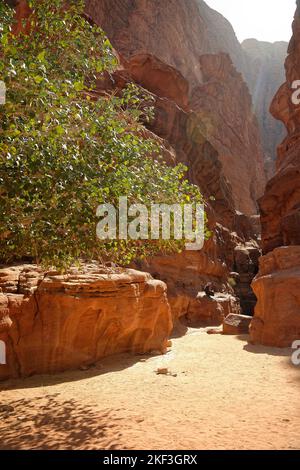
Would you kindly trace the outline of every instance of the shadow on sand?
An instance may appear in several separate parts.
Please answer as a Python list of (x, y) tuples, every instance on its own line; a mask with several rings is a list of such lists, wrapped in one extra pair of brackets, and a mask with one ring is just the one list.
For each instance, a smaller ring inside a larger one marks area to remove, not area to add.
[[(11, 401), (8, 405), (0, 406), (0, 450), (28, 449), (43, 450), (65, 449), (63, 450), (100, 448), (108, 450), (118, 448), (118, 442), (121, 434), (112, 429), (116, 418), (112, 419), (110, 411), (97, 412), (89, 406), (83, 406), (74, 400), (65, 401), (59, 398), (60, 393), (32, 399), (22, 399)], [(110, 440), (107, 434), (110, 430)]]
[(240, 335), (236, 337), (239, 340), (247, 343), (244, 347), (243, 349), (248, 352), (255, 354), (266, 354), (271, 356), (284, 357), (291, 357), (292, 352), (291, 348), (278, 348), (252, 344), (250, 341), (250, 336), (248, 335)]
[(53, 386), (61, 384), (79, 381), (91, 378), (113, 372), (121, 371), (131, 367), (140, 361), (144, 362), (149, 359), (159, 355), (155, 353), (151, 354), (135, 355), (128, 353), (124, 353), (112, 356), (109, 356), (86, 368), (86, 370), (78, 369), (70, 369), (66, 371), (56, 372), (52, 374), (38, 375), (22, 378), (10, 379), (0, 383), (0, 390), (16, 390), (48, 386)]

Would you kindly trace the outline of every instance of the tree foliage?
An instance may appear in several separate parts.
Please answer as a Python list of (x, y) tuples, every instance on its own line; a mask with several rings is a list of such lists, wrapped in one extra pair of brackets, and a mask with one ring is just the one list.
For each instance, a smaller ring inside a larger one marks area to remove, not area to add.
[(199, 190), (185, 180), (185, 168), (181, 165), (172, 168), (163, 163), (157, 142), (145, 136), (141, 122), (152, 118), (151, 98), (147, 96), (148, 107), (144, 108), (144, 94), (132, 84), (120, 95), (113, 94), (102, 96), (97, 100), (91, 99), (97, 80), (102, 73), (113, 70), (117, 64), (111, 45), (102, 30), (89, 24), (82, 15), (83, 5), (81, 1), (70, 1), (65, 9), (63, 0), (33, 0), (29, 3), (33, 11), (30, 33), (14, 36), (11, 31), (13, 21), (12, 10), (0, 0), (0, 79), (5, 82), (7, 89), (6, 105), (0, 105), (0, 261), (6, 262), (27, 257), (48, 265), (66, 266), (80, 259), (109, 259), (125, 264), (136, 258), (148, 256), (158, 251), (181, 250), (182, 243), (175, 241), (101, 241), (96, 238), (96, 207), (105, 202), (116, 204), (119, 196), (127, 195), (130, 203), (185, 203), (192, 200), (198, 202), (202, 200)]

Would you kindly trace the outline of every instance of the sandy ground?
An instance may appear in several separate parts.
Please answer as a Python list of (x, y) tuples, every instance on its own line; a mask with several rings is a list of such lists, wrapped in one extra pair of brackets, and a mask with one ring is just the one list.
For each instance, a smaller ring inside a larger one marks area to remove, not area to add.
[[(124, 355), (106, 359), (87, 371), (74, 371), (52, 376), (42, 376), (6, 382), (0, 386), (0, 449), (160, 449), (300, 449), (300, 369), (290, 365), (290, 351), (250, 346), (246, 337), (209, 336), (204, 330), (190, 330), (186, 336), (174, 340), (170, 351), (166, 356), (147, 357)], [(160, 367), (167, 367), (173, 375), (156, 375), (155, 370)]]

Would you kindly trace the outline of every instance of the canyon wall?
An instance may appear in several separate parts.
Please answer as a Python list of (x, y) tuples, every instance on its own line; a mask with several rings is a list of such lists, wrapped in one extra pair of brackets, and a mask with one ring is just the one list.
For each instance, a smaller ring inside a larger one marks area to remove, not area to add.
[(300, 106), (293, 102), (292, 97), (294, 91), (292, 87), (293, 82), (300, 79), (300, 1), (298, 0), (296, 13), (293, 25), (293, 36), (289, 45), (287, 58), (285, 62), (286, 81), (280, 88), (275, 96), (271, 105), (271, 111), (274, 117), (282, 121), (286, 127), (287, 136), (278, 148), (276, 175), (269, 181), (264, 195), (259, 201), (262, 225), (262, 245), (265, 256), (260, 260), (260, 271), (253, 283), (253, 287), (258, 299), (255, 315), (251, 328), (252, 341), (264, 344), (278, 346), (290, 346), (294, 340), (300, 338), (300, 305), (299, 290), (300, 274), (299, 270), (300, 262), (299, 254), (300, 236)]
[(111, 272), (96, 265), (86, 265), (80, 270), (74, 269), (63, 275), (53, 272), (44, 272), (33, 264), (0, 269), (0, 339), (6, 343), (6, 365), (0, 366), (0, 380), (12, 377), (22, 377), (40, 373), (52, 373), (78, 367), (87, 367), (106, 356), (124, 352), (132, 352), (138, 354), (154, 351), (164, 352), (173, 325), (164, 282), (153, 280), (149, 274), (131, 270), (122, 270)]
[[(221, 15), (208, 7), (202, 0), (169, 0), (154, 3), (146, 0), (114, 0), (112, 5), (112, 0), (86, 0), (86, 12), (91, 19), (103, 28), (118, 53), (125, 68), (127, 62), (142, 54), (150, 55), (179, 72), (188, 83), (188, 101), (190, 108), (199, 112), (199, 105), (203, 106), (199, 119), (206, 125), (208, 141), (214, 140), (214, 146), (219, 154), (219, 159), (223, 166), (223, 173), (231, 185), (236, 209), (249, 215), (257, 212), (256, 200), (263, 192), (265, 183), (264, 168), (264, 158), (258, 126), (251, 108), (251, 100), (246, 85), (231, 63), (246, 76), (248, 64), (242, 49), (229, 22)], [(150, 81), (141, 79), (139, 83), (150, 91), (155, 92)], [(207, 101), (200, 99), (200, 94), (207, 96)], [(231, 60), (222, 52), (229, 53)], [(181, 104), (174, 96), (176, 104)], [(241, 197), (240, 184), (243, 188)]]
[(291, 347), (294, 341), (299, 340), (300, 336), (300, 246), (289, 246), (277, 248), (260, 259), (260, 269), (258, 275), (253, 282), (253, 288), (258, 300), (255, 310), (255, 315), (251, 323), (250, 328), (251, 338), (254, 343), (263, 345), (283, 348), (284, 347)]
[(239, 71), (246, 74), (248, 70), (248, 64), (241, 47), (229, 22), (220, 14), (212, 9), (202, 0), (169, 0), (152, 2), (154, 0), (86, 0), (86, 12), (97, 24), (101, 25), (123, 59), (128, 59), (135, 55), (146, 52), (150, 53), (179, 71), (190, 83), (191, 90), (201, 82), (202, 76), (201, 67), (199, 63), (199, 56), (203, 54), (225, 52), (231, 55), (232, 60)]
[(287, 54), (288, 42), (278, 42), (272, 43), (260, 41), (253, 39), (247, 39), (241, 44), (248, 58), (249, 70), (246, 77), (252, 98), (255, 113), (258, 119), (265, 156), (265, 166), (268, 180), (274, 175), (275, 171), (276, 149), (285, 136), (285, 129), (283, 124), (272, 116), (269, 111), (270, 103), (278, 89), (285, 79), (283, 64)]
[(262, 244), (264, 253), (271, 252), (275, 247), (300, 244), (299, 230), (300, 214), (300, 187), (299, 173), (300, 169), (299, 148), (300, 125), (299, 106), (293, 103), (292, 98), (293, 92), (292, 83), (300, 78), (300, 62), (299, 58), (300, 36), (300, 14), (298, 6), (293, 25), (293, 36), (289, 45), (287, 58), (285, 62), (286, 76), (286, 81), (280, 88), (274, 98), (270, 108), (273, 116), (283, 122), (286, 128), (287, 136), (279, 146), (277, 156), (277, 168), (275, 176), (269, 181), (264, 195), (259, 202), (261, 212), (262, 230)]
[[(116, 87), (122, 87), (126, 81), (130, 80), (142, 86), (155, 96), (155, 119), (148, 128), (161, 139), (163, 156), (167, 148), (177, 162), (184, 162), (189, 167), (189, 179), (200, 187), (206, 198), (210, 227), (214, 234), (201, 252), (194, 252), (173, 256), (162, 256), (139, 266), (167, 283), (174, 318), (183, 317), (207, 321), (207, 303), (202, 294), (205, 284), (210, 281), (214, 283), (217, 292), (226, 297), (214, 303), (209, 316), (220, 323), (227, 313), (239, 311), (238, 294), (241, 298), (246, 313), (252, 313), (255, 299), (249, 285), (254, 275), (252, 250), (259, 254), (257, 239), (256, 200), (262, 193), (265, 185), (264, 158), (257, 120), (252, 111), (251, 96), (240, 72), (247, 74), (247, 60), (230, 24), (218, 13), (211, 9), (203, 1), (167, 0), (155, 3), (143, 0), (114, 0), (114, 9), (111, 0), (86, 0), (86, 12), (89, 18), (104, 29), (120, 58), (120, 70), (112, 77)], [(242, 275), (236, 272), (240, 267), (240, 252), (246, 252)], [(232, 272), (235, 279), (230, 283)]]

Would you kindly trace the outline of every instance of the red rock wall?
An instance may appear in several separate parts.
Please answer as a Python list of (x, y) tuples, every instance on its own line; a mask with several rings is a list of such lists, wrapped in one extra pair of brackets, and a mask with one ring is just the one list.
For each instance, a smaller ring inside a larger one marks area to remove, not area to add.
[(139, 65), (141, 71), (133, 78), (145, 88), (161, 97), (171, 98), (180, 106), (189, 104), (191, 109), (197, 111), (199, 119), (206, 127), (206, 138), (212, 143), (219, 154), (218, 158), (222, 166), (222, 173), (232, 187), (232, 193), (236, 209), (249, 215), (257, 213), (256, 199), (262, 195), (265, 183), (264, 159), (257, 122), (253, 115), (249, 93), (241, 75), (236, 72), (229, 58), (219, 51), (227, 51), (237, 67), (246, 74), (247, 65), (240, 45), (230, 24), (219, 14), (211, 9), (203, 2), (199, 0), (167, 0), (155, 3), (151, 0), (86, 0), (86, 13), (104, 29), (121, 58), (122, 63), (128, 70), (128, 63), (145, 54), (164, 64), (170, 66), (186, 80), (188, 88), (184, 87), (184, 93), (188, 92), (187, 98), (182, 101), (182, 89), (173, 89), (172, 85), (162, 73), (149, 64)]
[(300, 339), (300, 201), (300, 106), (292, 103), (292, 81), (300, 79), (300, 1), (298, 0), (296, 13), (293, 25), (293, 36), (288, 49), (288, 56), (285, 63), (286, 73), (286, 81), (279, 89), (271, 105), (271, 111), (274, 116), (282, 121), (286, 127), (288, 135), (278, 149), (277, 168), (276, 174), (269, 182), (264, 195), (259, 202), (261, 211), (262, 229), (262, 240), (265, 256), (261, 258), (259, 272), (253, 283), (253, 288), (258, 300), (253, 321), (251, 325), (251, 337), (254, 342), (271, 346), (290, 347), (293, 341)]
[(260, 269), (259, 274), (253, 282), (252, 286), (258, 301), (255, 311), (255, 316), (251, 323), (250, 330), (252, 342), (275, 347), (291, 347), (293, 342), (300, 339), (300, 246), (278, 247), (273, 251), (260, 259)]
[(274, 118), (269, 111), (270, 103), (278, 89), (285, 79), (284, 68), (284, 61), (286, 57), (288, 44), (287, 42), (280, 41), (273, 43), (256, 40), (258, 39), (246, 39), (242, 44), (243, 49), (247, 55), (250, 67), (247, 77), (247, 81), (252, 96), (253, 106), (258, 119), (265, 156), (265, 166), (268, 180), (272, 178), (275, 172), (276, 152), (277, 147), (285, 136), (285, 129), (282, 123)]
[[(208, 322), (210, 317), (215, 325), (217, 320), (220, 325), (227, 313), (239, 311), (239, 303), (228, 281), (231, 272), (235, 267), (235, 247), (257, 237), (251, 218), (236, 213), (232, 193), (232, 189), (222, 171), (222, 165), (217, 151), (207, 139), (203, 122), (197, 113), (185, 107), (181, 108), (167, 93), (177, 89), (186, 90), (185, 81), (181, 74), (152, 56), (144, 54), (127, 61), (126, 70), (118, 70), (111, 78), (98, 83), (98, 93), (114, 87), (121, 88), (129, 81), (133, 80), (131, 63), (134, 63), (134, 74), (138, 69), (140, 77), (144, 75), (143, 68), (145, 63), (148, 77), (156, 74), (165, 76), (168, 87), (164, 89), (163, 82), (155, 90), (163, 96), (153, 95), (155, 102), (155, 118), (150, 128), (154, 136), (159, 136), (162, 152), (168, 162), (181, 162), (187, 165), (189, 180), (200, 186), (208, 202), (207, 207), (209, 222), (213, 235), (201, 252), (185, 252), (179, 255), (163, 256), (151, 260), (138, 266), (138, 268), (150, 272), (154, 276), (163, 280), (168, 284), (168, 295), (174, 319), (182, 317), (193, 318), (193, 324), (196, 320)], [(206, 299), (201, 295), (208, 281), (212, 281), (220, 295), (217, 301), (210, 303), (210, 314), (208, 315)], [(247, 294), (252, 296), (249, 283), (253, 276), (248, 277), (248, 287)], [(247, 303), (245, 312), (252, 313), (252, 307)], [(186, 96), (182, 93), (179, 97), (184, 104)], [(253, 248), (258, 253), (258, 245), (253, 241)], [(231, 62), (225, 57), (231, 68)], [(213, 200), (209, 199), (213, 194)]]
[[(189, 167), (189, 179), (200, 187), (208, 202), (207, 210), (214, 236), (201, 253), (185, 253), (181, 255), (156, 259), (141, 267), (167, 282), (174, 318), (198, 313), (199, 319), (206, 317), (206, 305), (201, 296), (206, 282), (212, 281), (219, 292), (228, 296), (229, 306), (234, 293), (228, 282), (230, 272), (236, 270), (235, 247), (256, 238), (251, 220), (244, 217), (236, 211), (249, 215), (257, 213), (256, 199), (262, 194), (265, 180), (263, 156), (257, 122), (252, 112), (251, 97), (240, 73), (236, 71), (228, 55), (218, 51), (226, 49), (239, 67), (245, 70), (240, 47), (229, 24), (222, 16), (210, 9), (204, 2), (169, 0), (155, 3), (141, 0), (87, 0), (87, 14), (105, 30), (119, 55), (124, 68), (123, 75), (141, 85), (155, 96), (155, 120), (149, 129), (161, 139), (163, 155), (167, 147), (176, 162), (184, 162)], [(252, 313), (253, 298), (249, 285), (254, 274), (252, 270), (247, 279), (239, 277), (236, 293), (247, 298), (243, 303), (246, 313)], [(238, 300), (234, 306), (230, 306), (231, 311), (238, 311)], [(258, 254), (258, 245), (253, 241), (252, 249)], [(122, 86), (119, 79), (115, 77), (115, 83)]]
[(106, 356), (124, 352), (143, 353), (153, 351), (164, 351), (173, 325), (164, 282), (153, 280), (149, 274), (131, 270), (108, 274), (96, 265), (85, 266), (82, 271), (73, 270), (63, 276), (56, 273), (45, 273), (35, 266), (29, 265), (0, 269), (0, 340), (5, 342), (7, 350), (7, 365), (0, 365), (0, 380), (10, 377), (27, 376), (39, 373), (52, 373), (91, 364)]
[[(174, 318), (185, 315), (207, 319), (207, 304), (201, 295), (206, 281), (213, 281), (218, 292), (226, 297), (219, 302), (230, 306), (223, 309), (225, 314), (239, 310), (238, 302), (228, 281), (230, 274), (238, 265), (234, 248), (242, 245), (255, 237), (251, 219), (237, 213), (237, 209), (249, 215), (256, 212), (256, 199), (262, 190), (264, 178), (262, 151), (260, 147), (258, 128), (251, 109), (251, 101), (246, 85), (226, 54), (211, 54), (225, 48), (240, 68), (245, 68), (240, 47), (229, 24), (222, 16), (208, 8), (203, 1), (190, 0), (188, 7), (186, 1), (170, 0), (159, 2), (153, 8), (153, 2), (141, 0), (113, 0), (93, 1), (87, 0), (87, 14), (106, 31), (121, 58), (123, 69), (114, 75), (114, 85), (106, 81), (99, 83), (99, 93), (104, 86), (123, 87), (128, 80), (135, 81), (155, 95), (155, 120), (149, 128), (160, 140), (163, 154), (167, 161), (184, 162), (189, 168), (189, 179), (200, 187), (209, 202), (207, 206), (211, 228), (215, 234), (201, 253), (185, 253), (172, 257), (164, 257), (149, 262), (147, 269), (168, 283)], [(222, 323), (218, 301), (215, 305), (216, 316)], [(174, 265), (182, 267), (179, 272), (174, 269)], [(257, 250), (257, 244), (253, 241), (253, 249)], [(244, 286), (245, 281), (241, 278), (240, 283)]]
[(200, 56), (200, 61), (203, 78), (203, 83), (194, 88), (190, 102), (192, 108), (197, 114), (200, 121), (204, 121), (207, 138), (218, 152), (224, 175), (231, 185), (233, 198), (236, 210), (249, 215), (257, 213), (257, 206), (256, 201), (263, 191), (265, 182), (263, 156), (256, 117), (252, 113), (252, 102), (247, 86), (242, 77), (236, 70), (227, 54), (207, 55)]
[(293, 37), (288, 48), (288, 56), (285, 63), (286, 75), (286, 81), (279, 89), (271, 105), (271, 111), (274, 117), (282, 121), (286, 128), (288, 134), (278, 149), (277, 168), (275, 176), (269, 181), (264, 195), (259, 202), (261, 212), (263, 253), (271, 251), (276, 247), (292, 245), (300, 245), (300, 147), (299, 143), (300, 131), (300, 106), (293, 104), (292, 99), (293, 90), (292, 86), (293, 80), (300, 80), (300, 4), (296, 12), (293, 27)]

